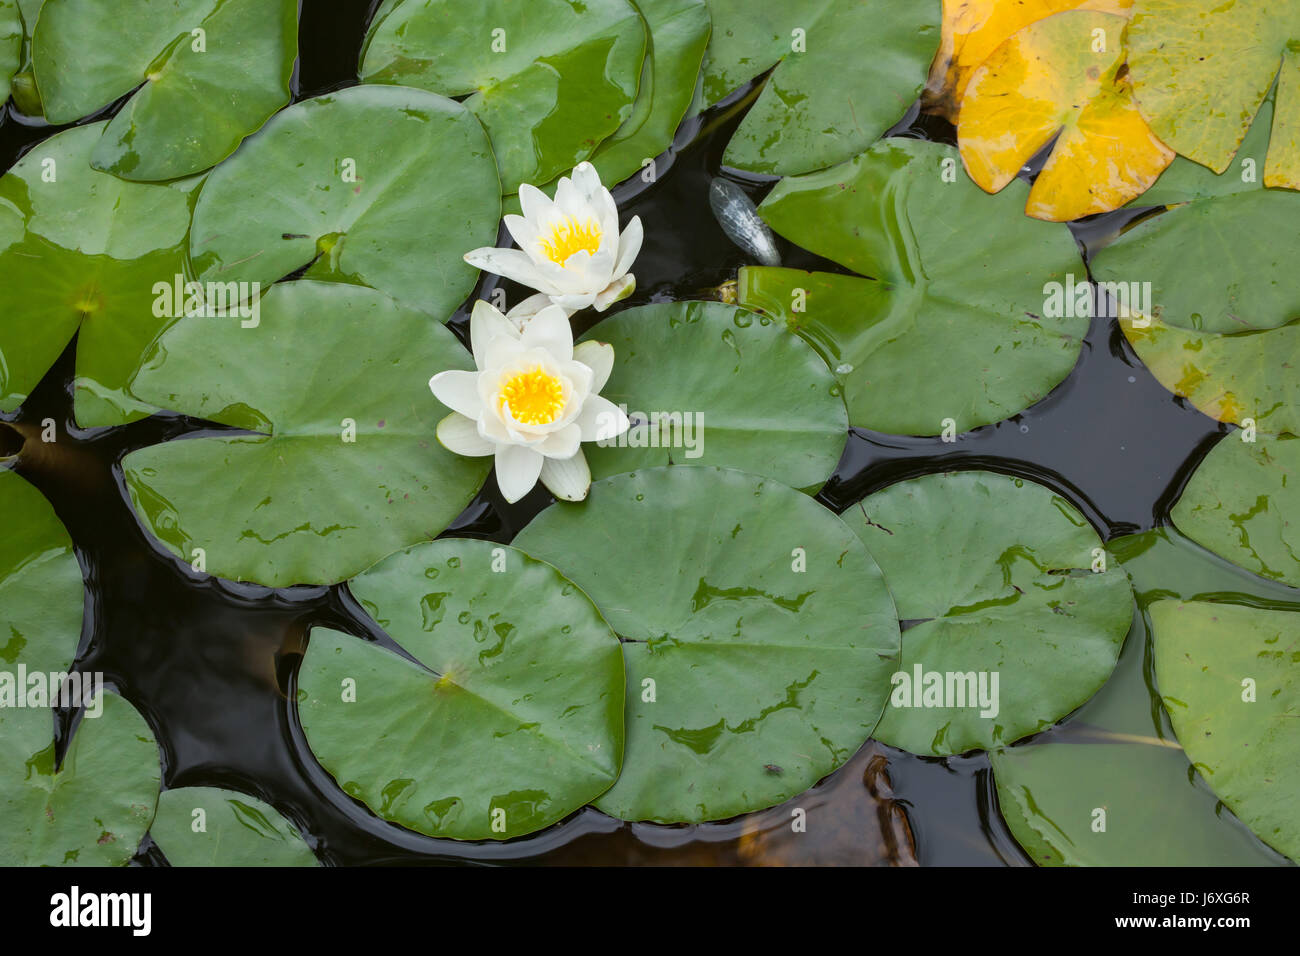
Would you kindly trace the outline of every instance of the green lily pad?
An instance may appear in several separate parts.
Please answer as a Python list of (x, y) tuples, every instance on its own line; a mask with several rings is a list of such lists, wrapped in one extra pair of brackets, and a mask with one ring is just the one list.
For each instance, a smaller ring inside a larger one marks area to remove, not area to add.
[(20, 663), (32, 671), (48, 672), (66, 670), (75, 655), (82, 629), (83, 589), (81, 569), (68, 534), (43, 495), (10, 469), (0, 469), (0, 501), (5, 518), (4, 536), (0, 537), (0, 642), (0, 670), (13, 672)]
[(1084, 283), (1084, 270), (1068, 231), (1023, 217), (1027, 186), (1017, 181), (992, 198), (961, 174), (958, 153), (949, 147), (915, 140), (893, 139), (878, 144), (840, 167), (778, 183), (759, 210), (776, 231), (805, 248), (866, 277), (745, 266), (738, 279), (739, 304), (781, 319), (810, 341), (841, 379), (851, 425), (900, 434), (937, 435), (950, 418), (959, 432), (1005, 419), (1044, 398), (1073, 368), (1090, 321), (1085, 314), (1046, 315), (1049, 282), (1065, 284), (1068, 272)]
[(0, 105), (9, 98), (11, 81), (21, 67), (25, 34), (21, 15), (16, 0), (0, 0)]
[(1239, 605), (1203, 602), (1158, 601), (1150, 607), (1150, 615), (1155, 634), (1156, 681), (1176, 731), (1194, 765), (1225, 804), (1265, 842), (1294, 860), (1300, 860), (1300, 817), (1293, 797), (1300, 786), (1300, 738), (1294, 723), (1300, 716), (1300, 613)]
[[(1276, 328), (1300, 316), (1300, 297), (1287, 276), (1300, 251), (1294, 223), (1300, 212), (1300, 193), (1255, 187), (1189, 201), (1138, 223), (1092, 257), (1093, 274), (1098, 281), (1124, 283), (1142, 292), (1142, 311), (1168, 325), (1198, 331), (1222, 333)], [(1230, 182), (1210, 185), (1215, 191), (1236, 188)]]
[(1036, 741), (994, 752), (991, 756), (1001, 812), (1017, 841), (1037, 865), (1096, 866), (1247, 866), (1280, 865), (1282, 859), (1260, 844), (1238, 820), (1218, 810), (1219, 801), (1191, 770), (1187, 757), (1164, 725), (1152, 728), (1150, 693), (1143, 679), (1144, 639), (1127, 652), (1114, 679), (1073, 717), (1058, 739)]
[[(19, 111), (30, 117), (41, 117), (42, 113), (39, 92), (36, 87), (31, 60), (31, 35), (44, 0), (16, 0), (16, 4), (21, 18), (23, 33), (18, 71), (12, 76), (10, 92)], [(3, 0), (7, 3), (14, 3), (15, 0)]]
[(7, 824), (0, 833), (0, 864), (8, 866), (120, 866), (132, 859), (153, 817), (161, 775), (158, 747), (144, 718), (123, 698), (104, 692), (81, 719), (59, 768), (55, 769), (54, 719), (50, 709), (0, 709), (0, 810)]
[(1104, 734), (1098, 742), (1035, 744), (994, 752), (992, 760), (1001, 812), (1017, 841), (1038, 866), (1277, 866), (1280, 861), (1239, 831), (1238, 823), (1215, 812), (1218, 801), (1212, 793), (1188, 784), (1190, 765), (1181, 749), (1154, 738), (1130, 740), (1126, 736)]
[(505, 0), (484, 0), (468, 6), (453, 0), (406, 0), (377, 16), (363, 51), (359, 74), (362, 82), (410, 86), (464, 99), (488, 131), (500, 168), (503, 191), (513, 194), (521, 183), (544, 183), (589, 157), (597, 145), (617, 130), (632, 113), (646, 47), (645, 27), (636, 9), (625, 0), (531, 0), (527, 5)]
[[(679, 125), (691, 108), (697, 88), (701, 65), (710, 33), (710, 20), (705, 0), (634, 0), (645, 22), (649, 41), (633, 111), (616, 132), (598, 146), (589, 158), (606, 186), (614, 186), (641, 170), (645, 161), (657, 157), (671, 145)], [(516, 195), (505, 199), (505, 211), (519, 214), (520, 205)], [(554, 195), (558, 175), (541, 189), (549, 195)]]
[(1182, 157), (1176, 157), (1148, 191), (1129, 203), (1130, 207), (1169, 205), (1230, 195), (1261, 188), (1274, 109), (1275, 91), (1268, 95), (1236, 154), (1235, 160), (1220, 174), (1200, 164)]
[(494, 242), (500, 213), (499, 186), (491, 149), (479, 122), (463, 106), (438, 95), (411, 89), (372, 86), (355, 88), (305, 101), (281, 112), (233, 158), (210, 174), (195, 204), (190, 251), (198, 278), (206, 282), (256, 282), (267, 285), (306, 266), (305, 278), (357, 284), (375, 288), (443, 320), (472, 292), (479, 273), (462, 260), (465, 251)]
[(1123, 331), (1145, 366), (1161, 384), (1211, 418), (1240, 425), (1253, 421), (1260, 432), (1300, 434), (1300, 386), (1294, 373), (1293, 360), (1300, 352), (1300, 322), (1274, 329), (1220, 334), (1185, 330), (1152, 319), (1146, 326), (1122, 319)]
[(32, 60), (46, 118), (53, 124), (65, 124), (94, 113), (123, 96), (136, 91), (108, 125), (93, 153), (94, 166), (131, 180), (168, 180), (207, 170), (235, 151), (241, 141), (290, 100), (290, 82), (297, 54), (297, 5), (295, 0), (121, 0), (113, 5), (91, 0), (46, 0), (32, 37)]
[[(1218, 801), (1182, 751), (1150, 678), (1150, 629), (1139, 612), (1114, 674), (1101, 690), (1053, 732), (991, 754), (1002, 816), (1027, 854), (1039, 865), (1147, 866), (1282, 865), (1285, 859), (1265, 846)], [(1119, 558), (1133, 581), (1140, 609), (1172, 593), (1220, 592), (1242, 586), (1244, 575), (1163, 528), (1114, 540), (1107, 545), (1111, 558)]]
[[(5, 535), (0, 540), (0, 713), (0, 812), (7, 824), (0, 832), (0, 865), (121, 865), (133, 856), (153, 814), (160, 776), (158, 749), (145, 721), (127, 702), (112, 694), (103, 694), (88, 706), (57, 773), (55, 769), (54, 720), (51, 693), (65, 693), (61, 677), (75, 658), (82, 625), (83, 591), (81, 571), (68, 535), (42, 494), (12, 471), (0, 469), (0, 509), (6, 517)], [(83, 677), (65, 691), (80, 696), (89, 692)]]
[(634, 0), (633, 4), (643, 16), (649, 41), (633, 112), (610, 137), (600, 144), (590, 158), (604, 183), (612, 185), (623, 181), (642, 168), (644, 161), (658, 156), (671, 145), (678, 127), (692, 105), (710, 32), (710, 15), (704, 0)]
[[(682, 302), (654, 304), (628, 310), (602, 322), (585, 337), (614, 345), (614, 368), (601, 394), (636, 418), (633, 427), (607, 448), (593, 442), (584, 448), (594, 478), (666, 464), (717, 465), (761, 474), (813, 493), (828, 479), (844, 450), (847, 428), (845, 409), (833, 376), (812, 348), (766, 317), (720, 303)], [(779, 443), (780, 453), (773, 455), (773, 442)]]
[(164, 791), (159, 797), (156, 815), (150, 829), (151, 835), (172, 866), (217, 866), (232, 867), (265, 866), (300, 867), (317, 865), (317, 860), (294, 826), (263, 801), (241, 793), (214, 787), (188, 787)]
[(1226, 169), (1272, 85), (1280, 75), (1279, 110), (1273, 120), (1273, 134), (1268, 153), (1265, 183), (1300, 189), (1300, 150), (1295, 139), (1300, 122), (1295, 50), (1300, 39), (1300, 4), (1292, 0), (1236, 0), (1142, 0), (1135, 7), (1125, 37), (1135, 99), (1155, 134), (1179, 153), (1220, 173)]
[(1290, 436), (1280, 439), (1257, 438), (1254, 443), (1241, 441), (1239, 435), (1230, 435), (1220, 441), (1195, 471), (1171, 514), (1179, 530), (1214, 553), (1263, 577), (1300, 588), (1300, 496), (1295, 483), (1300, 474), (1300, 440)]
[(1211, 600), (1228, 593), (1248, 595), (1259, 603), (1285, 604), (1296, 600), (1297, 592), (1285, 584), (1264, 579), (1212, 552), (1171, 525), (1164, 525), (1145, 532), (1117, 537), (1107, 543), (1107, 551), (1121, 561), (1129, 573), (1140, 603), (1144, 606), (1157, 600), (1175, 597), (1184, 600)]
[(299, 716), (312, 752), (345, 791), (385, 819), (427, 835), (460, 839), (506, 839), (547, 827), (597, 797), (616, 779), (622, 757), (624, 679), (618, 641), (585, 594), (553, 568), (511, 548), (485, 541), (442, 539), (395, 554), (351, 581), (348, 589), (410, 657), (332, 630), (314, 629), (298, 677)]
[(273, 586), (340, 582), (396, 549), (438, 535), (460, 513), (484, 481), (491, 460), (463, 458), (445, 450), (433, 435), (442, 411), (426, 386), (431, 371), (472, 368), (472, 359), (450, 332), (417, 310), (364, 287), (304, 280), (275, 285), (260, 302), (260, 323), (247, 329), (239, 319), (186, 318), (170, 328), (133, 381), (133, 389), (166, 408), (257, 433), (177, 440), (133, 452), (122, 462), (128, 489), (145, 528), (188, 564), (202, 547), (208, 573)]
[(130, 183), (89, 167), (89, 156), (102, 132), (103, 123), (63, 131), (38, 144), (0, 179), (0, 270), (8, 279), (0, 285), (0, 313), (8, 317), (0, 327), (0, 410), (11, 411), (21, 403), (78, 331), (76, 417), (84, 427), (119, 424), (149, 413), (129, 392), (126, 385), (143, 352), (171, 318), (156, 316), (155, 284), (185, 273), (185, 250), (194, 180), (168, 185)]
[(769, 479), (715, 467), (653, 468), (596, 482), (583, 505), (547, 508), (518, 535), (515, 545), (561, 568), (590, 596), (622, 639), (627, 671), (627, 747), (621, 776), (595, 806), (622, 819), (673, 823), (722, 819), (777, 804), (806, 789), (848, 760), (870, 734), (886, 701), (889, 676), (897, 667), (898, 633), (892, 602), (871, 556), (844, 523), (810, 498)]
[(1104, 555), (1099, 538), (1079, 512), (1064, 499), (1034, 482), (982, 472), (931, 475), (894, 484), (845, 512), (844, 517), (879, 562), (902, 619), (913, 623), (902, 635), (902, 658), (890, 703), (874, 735), (881, 742), (920, 754), (947, 755), (1002, 746), (1047, 728), (1091, 697), (1112, 673), (1132, 617), (1132, 595), (1123, 569), (1094, 570), (1094, 562)]
[(899, 3), (888, 0), (786, 0), (780, 3), (756, 4), (749, 0), (708, 0), (714, 26), (704, 70), (704, 100), (709, 106), (775, 65), (764, 89), (727, 146), (722, 162), (752, 172), (782, 175), (805, 173), (845, 161), (866, 148), (905, 115), (926, 84), (928, 70), (940, 44), (940, 4), (934, 1)]

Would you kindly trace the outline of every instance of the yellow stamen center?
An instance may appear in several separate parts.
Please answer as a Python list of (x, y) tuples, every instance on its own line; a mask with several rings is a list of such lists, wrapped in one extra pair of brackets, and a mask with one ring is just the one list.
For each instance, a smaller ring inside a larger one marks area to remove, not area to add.
[(585, 223), (579, 224), (572, 216), (558, 221), (552, 225), (550, 238), (540, 238), (538, 241), (544, 255), (561, 266), (573, 255), (580, 251), (585, 251), (594, 255), (599, 248), (602, 234), (598, 225), (590, 217)]
[(508, 408), (513, 419), (521, 424), (534, 425), (550, 424), (560, 415), (564, 406), (564, 389), (561, 380), (537, 367), (532, 370), (518, 373), (508, 380), (500, 390), (500, 408)]

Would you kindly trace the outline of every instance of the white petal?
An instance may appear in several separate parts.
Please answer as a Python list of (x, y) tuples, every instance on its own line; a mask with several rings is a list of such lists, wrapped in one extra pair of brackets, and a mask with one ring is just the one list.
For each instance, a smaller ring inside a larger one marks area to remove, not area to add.
[(544, 441), (536, 446), (537, 450), (548, 458), (565, 459), (572, 457), (579, 449), (581, 440), (581, 428), (575, 424), (571, 424), (547, 436)]
[(480, 433), (477, 422), (458, 413), (452, 413), (439, 422), (436, 432), (439, 442), (450, 451), (456, 454), (471, 457), (480, 457), (494, 454), (497, 445), (483, 437)]
[(606, 287), (614, 278), (613, 269), (617, 252), (616, 244), (611, 242), (603, 242), (594, 254), (585, 250), (579, 250), (569, 257), (563, 268), (564, 278), (557, 278), (555, 283), (562, 293), (575, 294), (595, 293)]
[(576, 421), (577, 425), (582, 429), (582, 441), (599, 441), (612, 439), (626, 431), (630, 426), (629, 419), (622, 409), (601, 395), (589, 395)]
[[(594, 374), (590, 367), (580, 362), (571, 360), (563, 365), (560, 371), (560, 375), (570, 389), (569, 395), (570, 399), (566, 403), (566, 421), (576, 417), (581, 405), (594, 390), (592, 386)], [(573, 414), (569, 415), (567, 405), (571, 402), (576, 402), (573, 408)]]
[(476, 423), (477, 432), (483, 439), (491, 442), (495, 445), (500, 445), (510, 443), (512, 439), (506, 426), (499, 416), (489, 413), (480, 416)]
[(612, 371), (615, 355), (612, 345), (589, 340), (575, 345), (573, 358), (591, 369), (593, 374), (590, 390), (594, 394), (602, 391)]
[(594, 213), (578, 189), (568, 177), (562, 177), (557, 186), (554, 203), (554, 210), (558, 217), (572, 218), (579, 223), (583, 223), (587, 218), (592, 217)]
[(610, 281), (603, 276), (596, 278), (591, 269), (592, 255), (585, 251), (580, 251), (569, 257), (564, 267), (548, 261), (538, 269), (553, 286), (553, 290), (543, 290), (553, 297), (560, 295), (577, 295), (594, 294)]
[(519, 302), (506, 313), (506, 317), (516, 329), (522, 331), (523, 326), (537, 313), (551, 304), (551, 298), (544, 293), (537, 293)]
[(459, 370), (449, 370), (437, 374), (430, 379), (429, 386), (435, 397), (450, 409), (472, 419), (477, 419), (483, 407), (478, 390), (479, 373)]
[(565, 362), (571, 361), (573, 354), (573, 337), (567, 311), (560, 306), (550, 305), (537, 313), (527, 324), (522, 333), (521, 342), (526, 348), (542, 348), (559, 360)]
[(629, 273), (611, 282), (608, 286), (595, 296), (593, 304), (597, 311), (604, 311), (615, 303), (632, 294), (635, 289), (635, 276)]
[(541, 481), (556, 498), (568, 501), (580, 501), (586, 498), (591, 482), (591, 474), (583, 452), (579, 449), (573, 456), (567, 459), (545, 459), (540, 474)]
[(501, 335), (492, 337), (483, 348), (482, 373), (480, 377), (479, 396), (486, 403), (487, 395), (491, 388), (495, 386), (496, 379), (503, 366), (513, 363), (526, 352), (518, 335), (511, 337)]
[(604, 288), (615, 276), (615, 267), (620, 247), (617, 232), (603, 235), (600, 245), (595, 253), (584, 266), (588, 278), (587, 283), (588, 288)]
[(484, 367), (484, 359), (488, 343), (497, 336), (504, 336), (515, 340), (519, 339), (520, 334), (513, 323), (487, 300), (477, 300), (473, 306), (470, 322), (471, 343), (473, 355), (477, 366), (480, 370)]
[(526, 495), (537, 483), (544, 460), (541, 454), (533, 449), (517, 445), (507, 445), (497, 448), (495, 460), (496, 476), (499, 489), (507, 502), (514, 503)]
[(571, 314), (589, 306), (596, 300), (597, 292), (583, 292), (557, 295), (552, 295), (551, 300), (554, 304), (562, 306)]
[(549, 217), (553, 203), (538, 187), (525, 183), (520, 185), (518, 195), (523, 216), (536, 228), (539, 224)]
[(577, 192), (587, 204), (594, 203), (597, 194), (604, 189), (598, 172), (590, 161), (583, 161), (574, 168), (571, 174), (571, 181)]
[(521, 216), (511, 214), (504, 216), (504, 222), (509, 233), (516, 243), (532, 262), (537, 263), (543, 257), (537, 242), (538, 231), (536, 226)]
[(631, 268), (642, 246), (643, 240), (643, 227), (638, 215), (634, 216), (622, 232), (619, 243), (619, 253), (614, 269), (614, 276), (620, 277), (626, 274)]
[(524, 252), (519, 250), (485, 247), (471, 251), (464, 256), (465, 261), (475, 267), (504, 277), (549, 294), (557, 294), (561, 291), (543, 276), (540, 270)]

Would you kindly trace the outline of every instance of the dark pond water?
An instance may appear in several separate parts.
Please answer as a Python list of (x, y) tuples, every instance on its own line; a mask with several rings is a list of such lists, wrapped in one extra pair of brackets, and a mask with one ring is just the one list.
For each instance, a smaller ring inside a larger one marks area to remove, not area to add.
[[(605, 863), (888, 863), (1026, 865), (998, 812), (991, 771), (984, 755), (925, 760), (870, 741), (850, 763), (798, 801), (820, 825), (796, 846), (784, 836), (789, 811), (779, 808), (725, 823), (686, 827), (623, 824), (588, 808), (540, 834), (502, 844), (478, 845), (433, 840), (383, 823), (342, 793), (311, 756), (288, 703), (309, 628), (318, 624), (383, 641), (343, 587), (270, 590), (203, 577), (150, 543), (126, 502), (118, 463), (128, 451), (210, 426), (167, 413), (120, 429), (80, 430), (72, 419), (70, 390), (75, 341), (18, 413), (0, 423), (0, 457), (23, 450), (15, 468), (46, 495), (73, 536), (89, 587), (80, 665), (104, 674), (147, 716), (163, 748), (165, 786), (220, 786), (247, 791), (267, 801), (300, 825), (326, 861), (344, 864), (444, 862)], [(1014, 419), (961, 436), (955, 444), (856, 431), (818, 500), (838, 512), (894, 481), (950, 468), (982, 468), (1038, 480), (1073, 502), (1106, 539), (1161, 524), (1187, 476), (1225, 429), (1172, 397), (1142, 367), (1110, 320), (1097, 319), (1071, 377), (1040, 404)], [(635, 181), (614, 191), (624, 216), (641, 215), (647, 239), (635, 268), (639, 291), (622, 306), (705, 295), (747, 262), (712, 219), (706, 194), (729, 134), (751, 98), (743, 91), (681, 131), (652, 186)], [(377, 0), (304, 0), (296, 97), (305, 98), (352, 84), (364, 27)], [(493, 480), (448, 533), (507, 542), (550, 498), (540, 489), (513, 507), (501, 502)], [(5, 169), (54, 128), (33, 125), (11, 112), (0, 125), (0, 158)], [(1120, 213), (1075, 228), (1082, 246), (1104, 239), (1129, 217)], [(951, 129), (908, 116), (894, 133), (951, 140)], [(841, 272), (839, 268), (778, 240), (785, 265)], [(57, 442), (26, 441), (48, 416), (60, 424)], [(757, 202), (771, 184), (733, 175)], [(165, 862), (147, 838), (139, 862)], [(464, 337), (468, 314), (460, 312), (452, 325)], [(489, 294), (496, 280), (488, 276), (474, 297)], [(506, 284), (508, 301), (517, 302), (523, 291)]]

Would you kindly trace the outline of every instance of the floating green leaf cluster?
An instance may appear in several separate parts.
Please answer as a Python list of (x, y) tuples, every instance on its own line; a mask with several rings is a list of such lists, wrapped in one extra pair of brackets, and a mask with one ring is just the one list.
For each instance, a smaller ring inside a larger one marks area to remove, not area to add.
[[(45, 138), (0, 179), (0, 413), (17, 410), (75, 336), (76, 424), (113, 427), (162, 411), (204, 422), (203, 433), (132, 451), (119, 463), (124, 489), (146, 533), (184, 564), (201, 550), (209, 575), (273, 587), (344, 584), (374, 640), (314, 627), (292, 700), (310, 751), (346, 794), (389, 823), (437, 838), (504, 840), (546, 828), (589, 803), (621, 820), (696, 824), (772, 807), (813, 787), (871, 739), (927, 757), (989, 750), (1004, 818), (1038, 864), (1273, 862), (1300, 854), (1296, 785), (1300, 563), (1295, 542), (1297, 297), (1286, 280), (1296, 250), (1293, 52), (1300, 8), (1288, 0), (1274, 29), (1263, 1), (1055, 0), (997, 8), (988, 2), (632, 0), (384, 0), (371, 20), (354, 87), (289, 105), (298, 12), (291, 0), (182, 0), (157, 17), (147, 1), (0, 0), (0, 93), (56, 124), (85, 119), (125, 97), (112, 116)], [(654, 168), (684, 120), (758, 83), (722, 161), (742, 171), (781, 176), (757, 212), (786, 241), (829, 262), (821, 272), (748, 264), (737, 275), (737, 303), (654, 301), (604, 319), (585, 338), (614, 348), (604, 395), (632, 419), (628, 433), (590, 448), (590, 498), (547, 506), (508, 545), (442, 536), (484, 485), (489, 465), (440, 446), (429, 375), (475, 367), (447, 322), (480, 279), (463, 254), (491, 244), (522, 183), (544, 186), (588, 160), (610, 185)], [(1124, 312), (1120, 326), (1142, 362), (1168, 389), (1219, 421), (1239, 425), (1199, 465), (1163, 528), (1105, 544), (1078, 509), (1043, 484), (980, 470), (899, 479), (837, 515), (812, 497), (838, 465), (849, 428), (945, 438), (1007, 420), (1043, 400), (1072, 373), (1094, 314), (1046, 307), (1052, 284), (1085, 283), (1088, 270), (1103, 283), (1152, 286), (1151, 308)], [(52, 703), (0, 713), (0, 801), (15, 820), (0, 839), (0, 862), (124, 864), (147, 832), (177, 865), (310, 865), (316, 858), (295, 824), (257, 797), (204, 787), (163, 791), (154, 732), (126, 699), (109, 692), (63, 748), (55, 744)], [(81, 627), (82, 571), (66, 533), (42, 497), (13, 472), (0, 470), (7, 529), (0, 551), (0, 662), (55, 672), (72, 667)], [(1128, 203), (1154, 209), (1084, 260), (1063, 220)], [(919, 107), (953, 121), (959, 145), (883, 136), (926, 90)], [(1191, 838), (1159, 847), (1148, 832), (1172, 817)], [(1032, 187), (1021, 167), (1050, 142), (1055, 146)], [(1197, 57), (1212, 27), (1219, 47)]]

